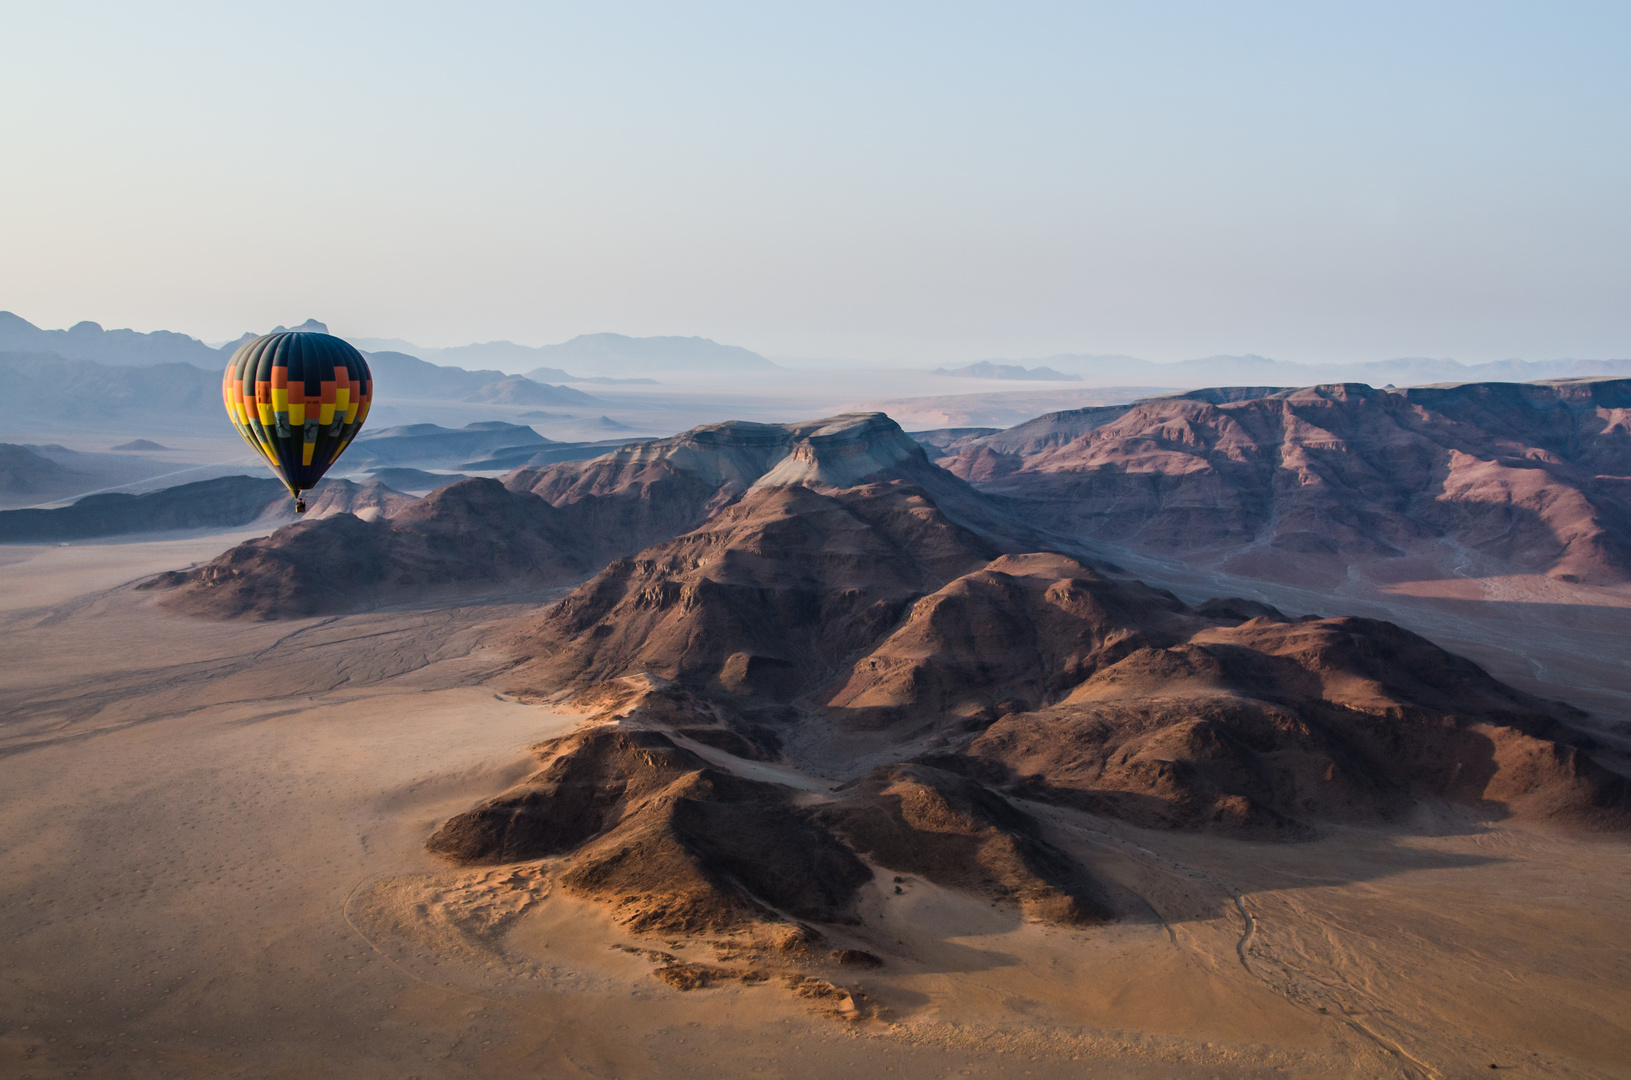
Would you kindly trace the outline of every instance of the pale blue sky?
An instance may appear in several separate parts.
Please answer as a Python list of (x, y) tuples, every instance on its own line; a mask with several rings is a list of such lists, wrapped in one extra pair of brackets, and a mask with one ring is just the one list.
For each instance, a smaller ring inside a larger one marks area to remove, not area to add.
[(450, 344), (503, 337), (535, 345), (586, 332), (701, 334), (768, 353), (914, 363), (1067, 352), (1124, 352), (1159, 360), (1245, 350), (1308, 361), (1423, 355), (1485, 358), (1631, 355), (1631, 5), (1550, 3), (820, 5), (21, 3), (0, 4), (0, 304), (47, 327), (81, 319), (224, 338), (316, 315), (342, 333)]

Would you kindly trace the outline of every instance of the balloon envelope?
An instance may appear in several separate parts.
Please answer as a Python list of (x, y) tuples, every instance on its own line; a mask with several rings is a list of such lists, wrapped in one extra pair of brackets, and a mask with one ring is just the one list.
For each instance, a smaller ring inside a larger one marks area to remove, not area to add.
[(284, 332), (261, 336), (241, 346), (227, 364), (223, 380), (223, 396), (228, 415), (246, 441), (260, 453), (294, 496), (313, 487), (351, 442), (367, 417), (373, 390), (370, 369), (361, 354), (347, 342), (323, 333)]

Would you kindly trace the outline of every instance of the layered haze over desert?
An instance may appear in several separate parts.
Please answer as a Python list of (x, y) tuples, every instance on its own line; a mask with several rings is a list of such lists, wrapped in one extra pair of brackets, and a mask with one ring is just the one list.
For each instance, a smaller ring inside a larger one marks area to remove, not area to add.
[(1631, 1077), (1631, 87), (1631, 19), (1615, 6), (1006, 5), (1002, 6), (68, 5), (0, 10), (0, 252), (0, 1075), (9, 1078), (1107, 1078)]

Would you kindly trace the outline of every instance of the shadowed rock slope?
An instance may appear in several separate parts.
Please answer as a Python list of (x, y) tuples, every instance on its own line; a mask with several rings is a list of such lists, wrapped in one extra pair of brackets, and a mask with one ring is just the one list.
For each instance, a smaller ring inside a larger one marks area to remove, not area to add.
[(939, 463), (989, 492), (1020, 500), (1031, 519), (1072, 533), (1163, 552), (1213, 555), (1241, 574), (1314, 581), (1341, 578), (1351, 557), (1398, 555), (1447, 541), (1514, 569), (1605, 585), (1631, 578), (1631, 380), (1607, 379), (1524, 384), (1492, 383), (1386, 390), (1351, 383), (1286, 390), (1239, 388), (1198, 392), (1114, 407), (1052, 414), (1002, 432), (946, 442)]

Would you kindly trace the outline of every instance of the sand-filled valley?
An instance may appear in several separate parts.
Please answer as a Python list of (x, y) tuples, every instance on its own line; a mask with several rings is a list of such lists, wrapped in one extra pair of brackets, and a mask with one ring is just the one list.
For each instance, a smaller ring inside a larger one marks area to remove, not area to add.
[[(1473, 1076), (1623, 1076), (1631, 1043), (1631, 845), (1620, 835), (1569, 835), (1440, 808), (1402, 826), (1328, 827), (1313, 842), (1269, 843), (1141, 829), (1057, 805), (1025, 804), (1052, 842), (1107, 883), (1122, 914), (1096, 926), (1049, 925), (919, 877), (881, 871), (860, 891), (861, 923), (823, 927), (820, 945), (744, 964), (753, 943), (716, 935), (630, 934), (607, 910), (559, 886), (560, 859), (462, 869), (427, 854), (424, 841), (440, 824), (533, 770), (530, 746), (571, 731), (584, 716), (504, 696), (505, 658), (493, 631), (554, 594), (278, 622), (208, 621), (171, 613), (129, 582), (213, 556), (238, 537), (5, 551), (0, 810), (8, 854), (0, 873), (5, 963), (0, 988), (0, 1071), (13, 1076), (814, 1076)], [(776, 769), (713, 752), (712, 762), (770, 776)], [(882, 957), (880, 968), (831, 959), (844, 948)], [(1623, 607), (1590, 612), (1623, 629)], [(691, 968), (713, 984), (680, 990)]]

